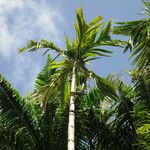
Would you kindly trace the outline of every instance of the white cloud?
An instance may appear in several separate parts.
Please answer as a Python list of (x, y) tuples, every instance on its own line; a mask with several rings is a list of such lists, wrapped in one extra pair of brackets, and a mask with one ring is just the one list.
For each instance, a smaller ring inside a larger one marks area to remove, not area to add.
[[(11, 66), (12, 64), (12, 73), (10, 78), (16, 86), (17, 85), (21, 85), (22, 81), (28, 80), (27, 83), (29, 80), (28, 86), (29, 87), (25, 86), (24, 91), (31, 88), (28, 88), (33, 86), (33, 76), (35, 76), (40, 69), (41, 68), (36, 66), (37, 64), (32, 59), (31, 55), (29, 54), (28, 53), (28, 58), (26, 58), (27, 56), (17, 55), (17, 49), (23, 46), (27, 43), (28, 40), (35, 39), (47, 38), (54, 41), (58, 41), (59, 39), (59, 31), (58, 24), (62, 24), (64, 20), (63, 21), (63, 17), (57, 8), (42, 1), (34, 0), (0, 0), (0, 58), (4, 58)], [(0, 70), (6, 70), (7, 73), (7, 66), (3, 66), (2, 67), (0, 63)], [(32, 67), (32, 71), (28, 71), (31, 69)], [(40, 64), (39, 60), (38, 64)]]
[(21, 8), (23, 5), (24, 1), (22, 0), (0, 0), (0, 3), (1, 11), (6, 11), (4, 12), (8, 11), (12, 11), (10, 10), (17, 8)]
[(33, 88), (34, 83), (35, 79), (36, 76), (41, 68), (41, 67), (36, 61), (36, 63), (32, 60), (33, 59), (29, 57), (25, 57), (17, 55), (15, 61), (14, 59), (15, 66), (12, 70), (12, 77), (11, 75), (12, 83), (14, 84), (18, 87), (20, 87), (22, 92), (28, 92), (32, 90)]
[[(0, 55), (5, 56), (10, 56), (9, 53), (15, 52), (11, 50), (12, 45), (15, 49), (19, 48), (13, 46), (20, 46), (23, 41), (28, 40), (35, 37), (39, 37), (39, 38), (43, 35), (49, 35), (50, 38), (54, 40), (58, 38), (58, 30), (56, 27), (56, 23), (54, 22), (58, 21), (58, 22), (63, 20), (60, 12), (52, 7), (53, 6), (49, 7), (45, 4), (43, 3), (37, 3), (36, 1), (26, 0), (12, 0), (14, 1), (6, 0), (0, 0), (0, 44), (1, 46), (0, 51)], [(6, 47), (7, 44), (7, 49)]]
[(42, 27), (44, 28), (41, 28), (45, 31), (50, 30), (48, 31), (55, 32), (56, 35), (57, 33), (57, 31), (55, 25), (51, 20), (54, 20), (54, 17), (58, 17), (59, 16), (58, 12), (48, 12), (50, 11), (46, 8), (45, 8), (41, 10), (40, 13), (40, 14), (37, 18), (36, 22), (37, 26)]
[(14, 39), (13, 35), (11, 35), (9, 31), (6, 23), (6, 19), (4, 17), (0, 17), (0, 55), (4, 56), (5, 57), (9, 57), (10, 55), (11, 45), (13, 45), (13, 37)]

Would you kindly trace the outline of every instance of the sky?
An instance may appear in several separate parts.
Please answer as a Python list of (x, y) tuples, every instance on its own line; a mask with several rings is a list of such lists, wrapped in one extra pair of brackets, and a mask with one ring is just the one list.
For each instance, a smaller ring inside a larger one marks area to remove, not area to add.
[[(33, 90), (35, 78), (42, 68), (46, 60), (46, 56), (42, 56), (44, 50), (33, 53), (26, 52), (24, 53), (18, 53), (18, 49), (25, 46), (28, 41), (32, 39), (36, 40), (45, 39), (55, 42), (59, 47), (64, 47), (64, 35), (67, 34), (70, 38), (74, 38), (74, 33), (73, 24), (75, 20), (75, 11), (79, 6), (83, 6), (84, 15), (87, 21), (89, 21), (93, 18), (97, 16), (103, 16), (105, 22), (111, 18), (113, 22), (120, 21), (126, 21), (139, 19), (141, 17), (138, 13), (142, 10), (143, 6), (141, 0), (56, 0), (58, 1), (52, 0), (0, 0), (0, 73), (23, 95), (27, 94)], [(111, 58), (102, 58), (98, 60), (91, 63), (90, 68), (94, 70), (97, 74), (104, 77), (111, 73), (120, 74), (120, 72), (125, 72), (132, 68), (129, 59), (129, 53), (124, 54), (122, 48), (108, 48), (114, 52)], [(125, 75), (122, 77), (125, 82), (129, 82), (130, 80), (128, 75)]]

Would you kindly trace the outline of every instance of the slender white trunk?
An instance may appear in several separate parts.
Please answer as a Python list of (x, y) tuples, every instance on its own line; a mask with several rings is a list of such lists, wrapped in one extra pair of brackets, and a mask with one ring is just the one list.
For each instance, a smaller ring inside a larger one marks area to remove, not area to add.
[(74, 65), (72, 73), (71, 86), (71, 94), (70, 98), (69, 111), (69, 115), (68, 130), (68, 150), (74, 150), (75, 148), (75, 101), (76, 85), (76, 70), (75, 72), (76, 68), (76, 65)]

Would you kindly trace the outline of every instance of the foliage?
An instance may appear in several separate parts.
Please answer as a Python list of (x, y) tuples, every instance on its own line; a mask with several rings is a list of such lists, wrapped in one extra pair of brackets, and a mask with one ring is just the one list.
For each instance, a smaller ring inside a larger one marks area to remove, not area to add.
[[(48, 103), (46, 107), (45, 111), (43, 114), (42, 112), (39, 105), (31, 100), (29, 101), (26, 99), (21, 98), (19, 95), (11, 86), (1, 75), (0, 77), (0, 111), (1, 109), (0, 118), (0, 148), (3, 149), (11, 149), (36, 150), (59, 149), (61, 148), (66, 149), (66, 143), (65, 134), (67, 134), (66, 130), (67, 126), (67, 124), (65, 120), (66, 116), (63, 120), (63, 117), (58, 117), (57, 113), (59, 112), (58, 107), (60, 109), (57, 104)], [(66, 109), (61, 109), (61, 114), (65, 116), (66, 112), (65, 114)], [(62, 140), (62, 136), (64, 137)]]
[[(114, 93), (113, 89), (110, 85), (105, 79), (101, 78), (100, 78), (87, 68), (87, 64), (89, 61), (97, 59), (99, 57), (108, 57), (112, 52), (108, 50), (102, 48), (102, 47), (107, 46), (115, 46), (119, 45), (119, 41), (110, 39), (110, 33), (112, 21), (110, 20), (105, 26), (101, 16), (94, 18), (91, 22), (87, 23), (86, 22), (84, 18), (83, 13), (81, 8), (76, 9), (76, 17), (77, 19), (74, 25), (76, 34), (76, 38), (72, 40), (68, 38), (67, 34), (65, 37), (66, 41), (66, 48), (62, 49), (57, 46), (52, 42), (50, 41), (42, 40), (38, 42), (31, 40), (26, 47), (20, 49), (20, 53), (26, 50), (33, 52), (37, 50), (42, 48), (46, 48), (46, 53), (51, 50), (53, 50), (58, 54), (57, 57), (60, 60), (54, 62), (53, 59), (47, 68), (47, 69), (51, 70), (55, 70), (55, 73), (52, 74), (48, 77), (47, 75), (47, 81), (46, 83), (42, 83), (42, 81), (36, 81), (46, 85), (42, 85), (42, 88), (38, 89), (38, 92), (36, 92), (37, 97), (43, 101), (45, 104), (48, 100), (48, 98), (53, 96), (55, 100), (56, 95), (55, 94), (59, 91), (62, 93), (67, 93), (64, 91), (60, 91), (60, 90), (64, 90), (67, 89), (68, 91), (68, 87), (64, 87), (65, 85), (68, 86), (70, 85), (73, 65), (76, 64), (76, 74), (78, 71), (77, 78), (78, 91), (83, 92), (87, 85), (87, 79), (92, 78), (97, 79), (94, 81), (97, 81), (105, 88), (111, 92)], [(109, 93), (106, 90), (107, 94)]]
[(124, 35), (129, 37), (129, 43), (126, 48), (125, 53), (130, 47), (131, 54), (130, 58), (134, 58), (133, 64), (136, 65), (136, 69), (130, 71), (130, 73), (134, 87), (135, 96), (134, 105), (135, 116), (135, 120), (134, 122), (137, 133), (137, 137), (138, 141), (136, 144), (137, 144), (139, 149), (143, 149), (147, 150), (150, 149), (149, 141), (150, 137), (149, 128), (149, 120), (150, 100), (150, 73), (149, 69), (150, 63), (150, 52), (149, 54), (150, 46), (150, 2), (146, 0), (142, 0), (145, 7), (144, 12), (144, 16), (145, 14), (146, 18), (139, 20), (124, 22), (119, 22), (117, 23), (118, 25), (114, 27), (113, 32), (115, 34)]
[[(129, 36), (129, 41), (125, 51), (130, 48), (131, 54), (131, 58), (134, 57), (133, 65), (136, 65), (136, 69), (131, 70), (130, 73), (132, 80), (132, 84), (127, 85), (122, 82), (118, 77), (111, 75), (106, 79), (97, 75), (92, 71), (88, 69), (88, 63), (100, 57), (107, 57), (111, 55), (112, 51), (106, 50), (107, 46), (120, 46), (127, 43), (119, 40), (111, 39), (110, 33), (112, 22), (104, 23), (101, 16), (94, 18), (91, 22), (87, 23), (85, 19), (81, 8), (76, 10), (76, 21), (74, 25), (76, 36), (72, 41), (66, 34), (65, 39), (66, 47), (62, 49), (57, 46), (51, 41), (41, 40), (38, 42), (31, 40), (25, 48), (20, 49), (20, 53), (26, 50), (33, 52), (39, 49), (46, 49), (45, 54), (53, 49), (58, 55), (53, 59), (48, 55), (46, 64), (43, 69), (38, 75), (35, 82), (35, 88), (32, 94), (24, 99), (19, 94), (4, 77), (0, 74), (0, 149), (5, 150), (49, 150), (67, 149), (67, 134), (68, 122), (69, 100), (71, 95), (75, 96), (76, 113), (75, 128), (75, 150), (110, 150), (108, 149), (116, 150), (150, 150), (150, 55), (149, 51), (150, 47), (150, 2), (144, 0), (145, 14), (147, 18), (139, 20), (126, 22), (119, 22), (117, 26), (113, 28), (113, 33)], [(76, 81), (77, 88), (76, 93), (71, 93), (70, 89), (72, 77), (72, 69), (75, 65)], [(93, 78), (94, 84), (93, 89), (88, 82)]]
[(150, 76), (150, 71), (149, 67), (147, 67), (141, 70), (142, 71), (137, 70), (133, 70), (131, 73), (132, 77), (132, 80), (134, 84), (136, 95), (135, 115), (136, 119), (135, 124), (136, 124), (137, 132), (139, 140), (139, 144), (138, 144), (141, 148), (146, 150), (150, 148), (150, 131), (149, 133), (150, 127), (150, 121), (149, 123), (150, 117), (150, 81), (149, 74)]
[(129, 43), (125, 50), (125, 53), (130, 47), (131, 53), (131, 58), (134, 57), (133, 65), (134, 64), (136, 64), (138, 68), (143, 68), (150, 65), (150, 55), (149, 51), (150, 47), (150, 2), (146, 0), (143, 1), (145, 8), (145, 13), (144, 13), (147, 17), (147, 18), (139, 20), (133, 21), (121, 22), (117, 22), (117, 25), (119, 26), (115, 26), (112, 33), (122, 35), (129, 36)]
[[(76, 100), (76, 149), (115, 149), (122, 149), (122, 147), (132, 149), (132, 145), (134, 142), (133, 138), (134, 134), (132, 127), (133, 127), (132, 122), (132, 104), (129, 100), (133, 98), (132, 94), (133, 94), (131, 87), (125, 86), (122, 82), (110, 81), (116, 86), (117, 92), (118, 97), (114, 99), (109, 97), (101, 92), (101, 87), (98, 86), (88, 92), (78, 96)], [(41, 108), (38, 102), (28, 98), (30, 100), (24, 99), (17, 99), (18, 105), (22, 107), (22, 111), (27, 114), (28, 118), (25, 119), (30, 120), (26, 123), (31, 124), (32, 128), (29, 130), (25, 123), (22, 126), (28, 134), (27, 138), (23, 137), (24, 133), (17, 135), (19, 126), (16, 130), (12, 129), (13, 133), (11, 133), (11, 128), (6, 126), (7, 120), (7, 116), (1, 115), (1, 132), (2, 132), (1, 136), (6, 136), (1, 138), (5, 144), (5, 148), (9, 146), (11, 150), (12, 149), (16, 149), (17, 145), (12, 145), (11, 142), (16, 143), (14, 136), (19, 135), (18, 139), (24, 141), (21, 143), (22, 149), (40, 149), (44, 150), (51, 149), (66, 149), (67, 141), (67, 126), (68, 110), (67, 105), (63, 105), (58, 101), (53, 102), (50, 100), (46, 105), (44, 111)], [(43, 70), (38, 74), (36, 82), (41, 83), (42, 82), (37, 82), (39, 79), (44, 82), (48, 78), (40, 78), (42, 73), (46, 77), (46, 69)], [(7, 90), (11, 89), (10, 85), (2, 76), (1, 85), (4, 80), (8, 86)], [(18, 121), (11, 125), (13, 127), (17, 125), (19, 121), (23, 121), (18, 117)], [(35, 137), (34, 141), (30, 140), (30, 136)], [(47, 62), (44, 68), (46, 68), (49, 60), (49, 56)], [(10, 106), (13, 112), (15, 107)], [(12, 120), (15, 119), (16, 115), (12, 116)], [(6, 111), (5, 114), (8, 115), (9, 111)], [(34, 144), (30, 142), (38, 143), (39, 145)], [(1, 98), (1, 102), (6, 101)], [(18, 115), (22, 115), (22, 113), (18, 112)], [(11, 138), (9, 141), (7, 137)], [(3, 113), (3, 108), (1, 108), (1, 109)], [(28, 147), (25, 146), (28, 144)], [(12, 99), (10, 96), (10, 100)]]
[(76, 149), (89, 149), (93, 150), (100, 149), (111, 149), (116, 150), (116, 149), (120, 150), (123, 149), (127, 150), (129, 149), (133, 150), (137, 148), (136, 143), (137, 143), (135, 127), (134, 122), (134, 107), (133, 109), (134, 103), (133, 105), (134, 93), (133, 88), (124, 84), (118, 79), (113, 79), (112, 83), (116, 86), (118, 98), (116, 99), (111, 99), (105, 96), (104, 96), (100, 93), (98, 88), (95, 88), (85, 95), (78, 101), (77, 102), (77, 115), (76, 128), (77, 132), (76, 137), (77, 141), (76, 142)]
[[(28, 113), (29, 109), (34, 106), (32, 106), (30, 107), (24, 103), (24, 99), (22, 99), (19, 95), (4, 78), (0, 75), (0, 111), (1, 116), (0, 123), (1, 127), (0, 142), (1, 149), (7, 149), (7, 147), (11, 149), (16, 149), (14, 148), (23, 149), (35, 149), (35, 147), (40, 148), (40, 140), (36, 133), (38, 133), (38, 129), (34, 124), (33, 122), (37, 119), (36, 116), (37, 115), (32, 116)], [(11, 144), (10, 145), (8, 141), (10, 141)], [(26, 107), (26, 109), (23, 108)]]

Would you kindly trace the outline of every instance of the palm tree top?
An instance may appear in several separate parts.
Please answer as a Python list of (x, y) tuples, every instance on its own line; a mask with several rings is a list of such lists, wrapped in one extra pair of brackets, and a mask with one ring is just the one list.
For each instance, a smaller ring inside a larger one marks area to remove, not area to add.
[(100, 46), (116, 46), (118, 42), (117, 40), (111, 40), (110, 35), (111, 26), (112, 22), (111, 19), (105, 26), (103, 21), (102, 20), (102, 16), (98, 16), (88, 23), (86, 21), (84, 17), (83, 12), (81, 7), (79, 7), (76, 11), (76, 21), (74, 25), (76, 36), (74, 40), (69, 39), (67, 35), (65, 35), (65, 38), (66, 48), (62, 49), (55, 45), (53, 42), (42, 39), (41, 41), (37, 42), (33, 40), (32, 40), (28, 43), (26, 47), (19, 49), (19, 52), (24, 52), (22, 51), (28, 50), (32, 52), (42, 48), (46, 48), (47, 49), (45, 53), (49, 51), (51, 48), (51, 50), (55, 50), (58, 54), (66, 58), (66, 59), (80, 61), (78, 60), (83, 60), (83, 62), (86, 62), (90, 60), (97, 59), (95, 56), (101, 57), (103, 56), (107, 56), (112, 53), (112, 52), (99, 47)]
[(79, 7), (76, 11), (76, 20), (74, 24), (74, 25), (76, 36), (74, 39), (70, 39), (67, 35), (65, 35), (65, 39), (66, 47), (64, 48), (60, 48), (53, 43), (52, 41), (48, 41), (43, 39), (39, 41), (36, 41), (32, 40), (28, 43), (26, 47), (20, 49), (19, 52), (23, 52), (27, 50), (31, 52), (37, 51), (39, 49), (46, 49), (45, 53), (44, 54), (51, 50), (54, 50), (58, 55), (56, 56), (61, 58), (57, 61), (52, 61), (49, 66), (50, 69), (55, 69), (55, 73), (54, 74), (50, 76), (50, 82), (46, 85), (42, 91), (47, 97), (51, 96), (47, 93), (57, 93), (58, 89), (60, 90), (61, 85), (70, 82), (67, 80), (71, 80), (73, 66), (76, 65), (76, 73), (78, 73), (77, 80), (77, 84), (81, 86), (77, 88), (85, 87), (81, 85), (85, 85), (88, 78), (94, 78), (96, 82), (98, 81), (101, 83), (99, 87), (108, 89), (105, 91), (107, 94), (107, 90), (111, 89), (110, 92), (113, 91), (114, 93), (113, 87), (109, 88), (106, 88), (111, 85), (109, 84), (102, 78), (101, 78), (91, 71), (86, 68), (86, 64), (90, 61), (94, 60), (100, 57), (108, 57), (112, 52), (112, 51), (104, 49), (104, 47), (111, 46), (118, 46), (120, 43), (120, 41), (111, 39), (110, 34), (112, 22), (110, 19), (107, 24), (102, 21), (102, 16), (98, 16), (88, 23), (86, 21), (84, 17), (83, 12), (81, 7)]

